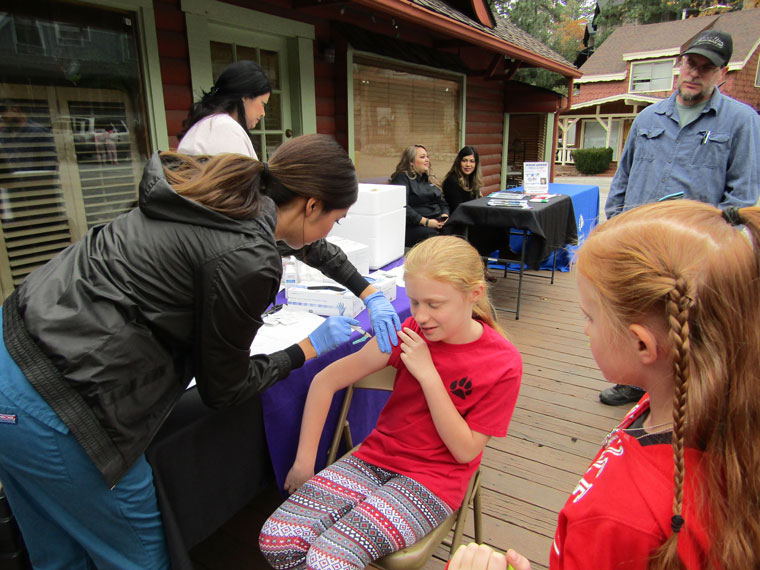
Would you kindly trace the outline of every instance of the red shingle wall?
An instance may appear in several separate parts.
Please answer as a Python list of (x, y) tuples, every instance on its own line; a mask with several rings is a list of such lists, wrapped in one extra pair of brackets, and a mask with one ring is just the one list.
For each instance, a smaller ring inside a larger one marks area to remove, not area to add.
[(754, 85), (758, 67), (758, 60), (760, 57), (760, 48), (757, 48), (743, 69), (737, 72), (730, 72), (727, 76), (726, 82), (721, 88), (722, 92), (753, 107), (756, 111), (760, 112), (760, 88)]

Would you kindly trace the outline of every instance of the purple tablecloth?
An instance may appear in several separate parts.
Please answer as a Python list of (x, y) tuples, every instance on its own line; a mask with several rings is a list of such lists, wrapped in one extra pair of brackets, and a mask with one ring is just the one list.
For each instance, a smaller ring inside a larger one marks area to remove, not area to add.
[[(357, 344), (347, 343), (308, 362), (301, 368), (293, 371), (288, 377), (274, 385), (261, 395), (265, 432), (271, 459), (278, 487), (282, 489), (287, 474), (295, 458), (299, 437), (302, 414), (311, 381), (317, 373), (331, 363), (363, 347), (364, 343)], [(354, 394), (348, 418), (354, 443), (360, 443), (372, 429), (382, 408), (389, 397), (389, 393), (372, 390), (357, 390)], [(344, 391), (340, 391), (335, 396), (327, 419), (318, 450), (316, 472), (325, 466), (328, 449), (332, 439)], [(397, 287), (397, 298), (392, 303), (402, 321), (410, 315), (410, 305), (404, 287)], [(371, 331), (369, 316), (366, 309), (356, 317), (363, 329)], [(387, 265), (384, 269), (390, 269), (404, 263), (402, 258)], [(284, 294), (280, 294), (277, 303), (284, 302)], [(359, 333), (354, 333), (352, 341), (360, 337)]]

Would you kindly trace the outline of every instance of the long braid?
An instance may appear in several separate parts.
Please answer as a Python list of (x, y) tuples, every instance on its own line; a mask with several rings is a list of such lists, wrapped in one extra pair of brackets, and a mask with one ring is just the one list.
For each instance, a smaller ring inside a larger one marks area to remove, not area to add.
[(688, 286), (683, 278), (677, 277), (666, 301), (666, 315), (668, 327), (668, 336), (672, 346), (674, 371), (673, 433), (672, 442), (674, 461), (674, 485), (673, 514), (671, 520), (672, 533), (653, 558), (649, 570), (674, 569), (682, 567), (677, 551), (678, 536), (685, 522), (683, 516), (683, 492), (685, 468), (684, 452), (685, 426), (688, 387), (690, 376), (690, 345), (689, 312), (693, 302), (688, 295)]

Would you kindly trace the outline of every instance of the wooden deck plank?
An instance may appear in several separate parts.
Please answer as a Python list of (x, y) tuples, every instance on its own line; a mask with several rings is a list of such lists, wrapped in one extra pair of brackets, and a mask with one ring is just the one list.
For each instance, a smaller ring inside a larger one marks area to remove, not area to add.
[[(578, 307), (574, 275), (557, 272), (554, 284), (528, 276), (524, 279), (519, 321), (511, 313), (499, 312), (499, 321), (523, 357), (524, 373), (523, 382), (508, 437), (490, 440), (482, 461), (482, 482), (484, 541), (498, 549), (514, 547), (531, 560), (535, 570), (546, 570), (558, 512), (598, 449), (604, 436), (617, 424), (627, 410), (601, 405), (597, 392), (607, 386), (593, 360), (584, 333), (584, 318)], [(197, 570), (267, 570), (268, 566), (258, 551), (257, 538), (262, 523), (281, 500), (275, 488), (256, 499), (209, 538), (190, 552)], [(492, 285), (496, 305), (513, 308), (516, 302), (517, 280), (513, 274), (504, 280), (497, 271), (491, 271), (498, 280)], [(441, 545), (423, 570), (444, 570), (449, 548)], [(465, 531), (465, 541), (471, 540), (474, 533), (471, 513)]]

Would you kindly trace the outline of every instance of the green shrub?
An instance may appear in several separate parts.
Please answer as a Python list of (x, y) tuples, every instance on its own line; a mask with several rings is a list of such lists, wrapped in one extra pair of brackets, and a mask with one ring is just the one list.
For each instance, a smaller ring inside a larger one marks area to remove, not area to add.
[(606, 171), (612, 160), (613, 148), (585, 148), (573, 150), (572, 154), (576, 169), (583, 174), (597, 174)]

